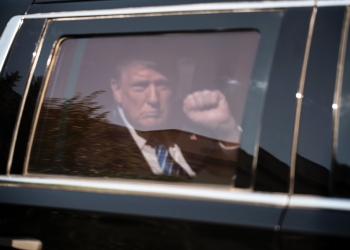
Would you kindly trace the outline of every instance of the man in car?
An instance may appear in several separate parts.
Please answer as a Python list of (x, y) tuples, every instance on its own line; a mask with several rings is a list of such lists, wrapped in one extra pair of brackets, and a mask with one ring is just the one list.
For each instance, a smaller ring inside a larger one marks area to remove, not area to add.
[(117, 105), (112, 111), (109, 118), (113, 123), (127, 127), (132, 139), (140, 151), (153, 174), (160, 175), (181, 175), (193, 177), (206, 170), (204, 175), (223, 175), (230, 178), (235, 174), (231, 164), (236, 160), (236, 153), (241, 132), (229, 110), (229, 106), (225, 97), (219, 90), (201, 90), (190, 94), (183, 100), (182, 107), (183, 112), (190, 122), (211, 132), (218, 139), (213, 139), (184, 131), (174, 130), (172, 124), (177, 119), (183, 119), (179, 115), (172, 113), (173, 95), (175, 85), (167, 74), (162, 72), (154, 62), (145, 60), (130, 60), (116, 65), (111, 81), (111, 88)]

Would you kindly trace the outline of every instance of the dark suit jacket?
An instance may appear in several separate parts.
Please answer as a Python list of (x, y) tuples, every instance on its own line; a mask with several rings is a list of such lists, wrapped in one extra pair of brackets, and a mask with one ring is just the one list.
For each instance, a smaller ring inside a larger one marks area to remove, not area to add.
[(173, 130), (167, 130), (161, 131), (175, 143), (179, 146), (185, 159), (190, 166), (196, 173), (196, 177), (153, 175), (149, 166), (128, 130), (125, 126), (116, 109), (113, 109), (108, 118), (111, 122), (109, 123), (100, 123), (90, 130), (91, 132), (86, 135), (76, 154), (76, 164), (86, 168), (91, 168), (100, 173), (104, 171), (106, 176), (117, 177), (168, 180), (220, 184), (229, 184), (234, 176), (237, 150), (226, 151), (221, 148), (217, 140), (183, 131)]

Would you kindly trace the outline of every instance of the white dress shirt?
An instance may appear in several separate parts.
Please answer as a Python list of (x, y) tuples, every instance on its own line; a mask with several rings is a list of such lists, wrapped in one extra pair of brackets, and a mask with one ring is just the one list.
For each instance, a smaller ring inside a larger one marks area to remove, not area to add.
[[(123, 121), (126, 125), (129, 131), (132, 136), (138, 147), (141, 151), (145, 159), (149, 165), (153, 174), (161, 175), (163, 172), (156, 155), (155, 148), (150, 145), (146, 144), (146, 139), (137, 134), (137, 133), (131, 124), (128, 122), (122, 109), (118, 105), (118, 111)], [(196, 175), (196, 174), (191, 168), (186, 161), (182, 154), (181, 150), (177, 144), (174, 144), (174, 146), (168, 148), (169, 153), (173, 159), (188, 175), (192, 177)]]
[[(149, 165), (153, 174), (162, 175), (163, 171), (158, 161), (157, 154), (156, 156), (155, 148), (150, 145), (148, 145), (146, 139), (137, 134), (137, 133), (133, 127), (126, 118), (122, 108), (118, 105), (118, 111), (123, 121), (127, 127), (138, 147), (142, 153), (145, 159)], [(192, 177), (196, 176), (196, 174), (191, 168), (186, 161), (182, 154), (181, 150), (177, 144), (173, 144), (173, 146), (167, 148), (169, 153), (173, 159), (188, 175)], [(219, 146), (224, 149), (224, 153), (229, 154), (240, 146), (226, 146), (219, 142)], [(241, 127), (240, 130), (241, 132)]]

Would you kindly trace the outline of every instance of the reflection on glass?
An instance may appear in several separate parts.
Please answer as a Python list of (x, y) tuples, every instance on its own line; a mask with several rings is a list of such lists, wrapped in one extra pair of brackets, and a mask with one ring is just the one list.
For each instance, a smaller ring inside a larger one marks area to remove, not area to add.
[(199, 34), (193, 35), (185, 34), (152, 36), (70, 39), (63, 42), (53, 71), (41, 110), (32, 148), (28, 172), (89, 176), (139, 178), (225, 184), (230, 184), (235, 175), (235, 164), (242, 131), (241, 127), (249, 82), (259, 38), (257, 32), (231, 32), (233, 33)]
[[(349, 83), (350, 79), (350, 75), (348, 70), (344, 70), (344, 77), (342, 87), (341, 100), (339, 110), (339, 123), (338, 132), (337, 149), (335, 155), (335, 159), (333, 163), (333, 195), (343, 197), (350, 197), (350, 158), (349, 156), (350, 138), (349, 128), (350, 124), (350, 88)], [(347, 55), (346, 63), (344, 68), (347, 69), (349, 68), (349, 55)], [(347, 49), (347, 53), (349, 53), (349, 49)]]
[[(10, 146), (12, 139), (12, 133), (15, 126), (18, 111), (21, 99), (21, 95), (17, 93), (14, 89), (22, 77), (18, 70), (17, 71), (3, 74), (0, 78), (0, 115), (1, 119), (0, 126), (0, 162), (4, 165), (6, 165)], [(4, 168), (0, 171), (3, 172)]]

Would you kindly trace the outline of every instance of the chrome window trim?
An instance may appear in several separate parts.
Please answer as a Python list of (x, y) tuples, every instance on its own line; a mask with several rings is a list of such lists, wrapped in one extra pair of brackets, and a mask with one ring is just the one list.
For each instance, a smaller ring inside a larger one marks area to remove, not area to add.
[(44, 177), (39, 177), (35, 176), (31, 177), (0, 176), (0, 185), (20, 185), (38, 186), (45, 188), (57, 188), (61, 189), (89, 191), (109, 192), (120, 193), (130, 195), (142, 195), (168, 197), (187, 199), (196, 199), (223, 202), (230, 202), (255, 205), (263, 205), (279, 207), (286, 207), (288, 203), (288, 194), (273, 194), (253, 192), (249, 190), (223, 187), (206, 187), (184, 184), (167, 184), (142, 181), (112, 180), (102, 180), (79, 178), (51, 178), (43, 176)]
[(293, 209), (316, 209), (346, 211), (350, 211), (350, 200), (343, 198), (321, 197), (306, 195), (295, 195), (289, 196), (286, 194), (251, 192), (249, 190), (230, 188), (209, 187), (189, 186), (184, 186), (180, 184), (173, 184), (153, 183), (129, 181), (122, 180), (117, 182), (112, 180), (95, 180), (80, 178), (52, 178), (32, 176), (32, 177), (0, 176), (0, 186), (39, 186), (45, 188), (53, 188), (73, 190), (79, 190), (93, 192), (108, 192), (119, 193), (129, 195), (142, 195), (179, 198), (186, 199), (195, 199), (222, 202), (228, 202), (255, 205), (264, 205), (278, 207), (287, 207)]
[(326, 7), (337, 6), (341, 6), (350, 5), (350, 0), (317, 0), (317, 6), (320, 7)]
[(322, 197), (302, 195), (292, 195), (289, 199), (289, 208), (294, 209), (316, 209), (329, 210), (346, 211), (350, 211), (350, 200), (344, 198)]
[(10, 171), (11, 169), (16, 142), (20, 124), (24, 109), (30, 86), (30, 85), (34, 72), (40, 53), (46, 31), (50, 20), (46, 20), (44, 25), (38, 42), (34, 52), (35, 56), (33, 56), (30, 67), (29, 75), (26, 83), (25, 88), (18, 112), (18, 117), (16, 121), (15, 127), (10, 148), (9, 156), (6, 169), (6, 175), (10, 175)]
[(20, 16), (15, 16), (11, 18), (4, 30), (1, 36), (0, 41), (0, 73), (2, 70), (2, 68), (4, 64), (8, 53), (11, 47), (17, 33), (17, 32), (23, 21), (23, 15), (18, 15)]
[[(331, 189), (330, 193), (332, 196), (334, 188), (333, 175), (335, 166), (334, 162), (335, 162), (338, 146), (339, 126), (340, 115), (341, 99), (341, 95), (343, 83), (343, 78), (345, 61), (349, 29), (350, 15), (350, 6), (347, 6), (346, 13), (344, 19), (343, 27), (340, 46), (339, 48), (339, 52), (336, 78), (334, 95), (333, 102), (332, 108), (333, 108), (333, 133), (332, 137), (333, 141), (332, 146), (332, 160), (333, 158), (331, 169), (329, 181), (330, 191)], [(337, 105), (335, 109), (333, 105)]]
[(306, 44), (303, 62), (298, 91), (296, 94), (297, 102), (294, 127), (292, 147), (291, 155), (290, 178), (289, 189), (289, 193), (291, 196), (294, 192), (295, 179), (296, 159), (297, 152), (298, 146), (298, 141), (300, 121), (304, 88), (306, 76), (309, 57), (314, 27), (315, 22), (317, 13), (317, 7), (314, 7), (310, 21), (307, 41)]
[(57, 18), (78, 17), (94, 17), (98, 16), (121, 15), (151, 14), (161, 14), (177, 12), (178, 13), (183, 13), (197, 11), (217, 11), (234, 10), (267, 9), (281, 8), (304, 7), (312, 7), (316, 4), (314, 0), (308, 0), (304, 1), (300, 0), (298, 1), (280, 1), (258, 2), (245, 2), (223, 3), (215, 3), (195, 4), (177, 5), (167, 6), (145, 7), (130, 8), (110, 9), (97, 10), (79, 11), (71, 11), (63, 12), (47, 13), (29, 14), (24, 17), (26, 19)]

